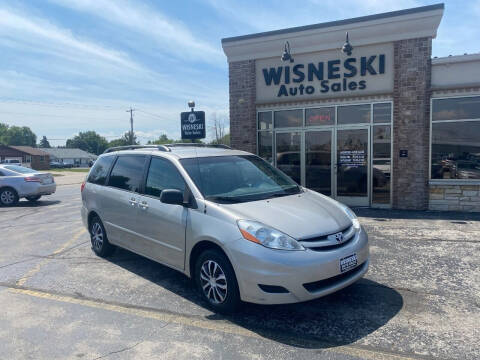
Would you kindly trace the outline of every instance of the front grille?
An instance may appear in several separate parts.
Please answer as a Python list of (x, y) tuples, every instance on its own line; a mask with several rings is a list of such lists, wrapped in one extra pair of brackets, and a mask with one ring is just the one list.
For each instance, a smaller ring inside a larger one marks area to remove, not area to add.
[[(336, 233), (329, 234), (321, 236), (304, 239), (300, 239), (299, 241), (305, 248), (316, 251), (325, 251), (340, 248), (348, 244), (354, 239), (355, 235), (355, 230), (352, 224), (350, 226)], [(343, 236), (343, 241), (340, 242), (334, 239), (329, 239), (329, 236), (337, 234), (337, 233), (341, 232)]]
[(355, 268), (343, 273), (330, 278), (314, 282), (308, 283), (303, 284), (304, 288), (308, 291), (312, 293), (327, 289), (327, 288), (339, 283), (348, 278), (353, 277), (362, 271), (366, 267), (366, 262), (365, 262)]

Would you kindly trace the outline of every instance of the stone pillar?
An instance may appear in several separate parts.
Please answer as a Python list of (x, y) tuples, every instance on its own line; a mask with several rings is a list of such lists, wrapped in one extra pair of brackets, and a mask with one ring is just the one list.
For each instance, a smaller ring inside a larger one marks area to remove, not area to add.
[[(430, 96), (431, 74), (431, 55), (432, 41), (430, 37), (398, 41), (394, 42), (394, 99), (393, 124), (393, 207), (400, 209), (411, 209), (424, 210), (428, 208), (429, 186), (428, 188), (429, 170)], [(408, 157), (399, 157), (399, 150), (408, 150)]]
[(255, 103), (256, 99), (255, 60), (246, 60), (229, 63), (229, 92), (230, 114), (230, 126), (231, 146), (235, 149), (256, 153), (257, 140), (256, 131), (256, 107)]

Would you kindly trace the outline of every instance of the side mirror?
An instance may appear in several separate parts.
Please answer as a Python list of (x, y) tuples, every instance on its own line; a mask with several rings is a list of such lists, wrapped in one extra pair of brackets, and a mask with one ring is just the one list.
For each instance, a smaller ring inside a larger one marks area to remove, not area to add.
[(166, 189), (161, 192), (160, 197), (160, 201), (163, 203), (177, 205), (185, 205), (184, 202), (184, 195), (182, 191), (175, 189)]

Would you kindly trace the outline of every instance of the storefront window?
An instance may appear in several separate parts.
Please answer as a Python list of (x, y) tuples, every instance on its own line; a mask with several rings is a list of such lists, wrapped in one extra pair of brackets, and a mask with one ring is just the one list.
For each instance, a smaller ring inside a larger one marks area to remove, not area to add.
[(476, 96), (474, 97), (465, 97), (441, 99), (437, 99), (433, 100), (432, 119), (433, 121), (442, 120), (478, 119), (480, 119), (480, 96)]
[(305, 111), (306, 122), (306, 126), (332, 125), (334, 125), (335, 121), (335, 107), (325, 107), (321, 108), (317, 108), (307, 109)]
[(377, 125), (372, 128), (373, 134), (373, 147), (372, 170), (372, 203), (377, 204), (390, 204), (391, 170), (391, 125)]
[(275, 111), (275, 128), (290, 127), (302, 127), (303, 123), (303, 109), (298, 109), (294, 110)]
[(272, 112), (270, 111), (266, 111), (268, 112), (259, 112), (258, 115), (258, 130), (264, 130), (271, 129), (273, 128), (272, 119)]
[(433, 122), (432, 126), (431, 179), (480, 179), (480, 118), (479, 121), (449, 121)]
[(272, 152), (273, 148), (272, 143), (272, 132), (270, 131), (262, 131), (258, 133), (258, 155), (265, 160), (271, 163), (273, 163), (273, 157)]
[(338, 112), (338, 124), (351, 124), (366, 123), (370, 123), (371, 113), (371, 104), (366, 104), (364, 105), (357, 105), (343, 106), (339, 106), (337, 110)]
[(376, 123), (390, 123), (391, 121), (391, 103), (381, 103), (377, 104), (373, 104), (373, 122)]
[(301, 183), (301, 172), (300, 174), (301, 166), (300, 162), (301, 160), (301, 155), (300, 151), (301, 147), (301, 132), (282, 132), (276, 134), (276, 163), (277, 167), (299, 184)]

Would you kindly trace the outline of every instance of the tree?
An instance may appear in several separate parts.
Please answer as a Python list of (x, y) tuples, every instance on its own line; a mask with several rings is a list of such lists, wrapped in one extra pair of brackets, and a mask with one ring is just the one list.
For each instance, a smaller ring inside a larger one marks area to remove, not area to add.
[(8, 131), (9, 126), (6, 124), (0, 123), (0, 144), (6, 144), (6, 135)]
[[(130, 132), (126, 132), (121, 138), (112, 140), (108, 143), (108, 147), (126, 146), (131, 144)], [(134, 145), (138, 145), (139, 143), (135, 134), (133, 138), (134, 142)]]
[(66, 148), (78, 148), (91, 153), (99, 155), (108, 147), (108, 143), (106, 139), (98, 134), (94, 131), (88, 131), (84, 132), (79, 132), (79, 134), (70, 139), (66, 140)]
[[(216, 113), (214, 112), (211, 117), (213, 124), (211, 127), (214, 133), (214, 140), (210, 143), (213, 144), (222, 144), (229, 145), (230, 141), (230, 137), (229, 136), (226, 132), (226, 119), (224, 118), (220, 119), (218, 118)], [(227, 141), (228, 139), (228, 144), (224, 141)]]
[(39, 144), (39, 147), (42, 148), (51, 148), (51, 147), (47, 138), (45, 137), (47, 136), (43, 136)]
[(169, 137), (165, 134), (162, 134), (157, 140), (151, 141), (150, 140), (146, 143), (149, 144), (154, 144), (158, 145), (163, 144), (170, 144), (175, 142), (175, 140), (168, 138)]
[(0, 124), (0, 142), (6, 145), (21, 146), (30, 146), (35, 147), (37, 138), (36, 136), (29, 127), (10, 126), (6, 124)]
[(221, 138), (217, 140), (215, 139), (210, 142), (211, 145), (223, 144), (224, 145), (230, 146), (230, 134), (228, 133)]

